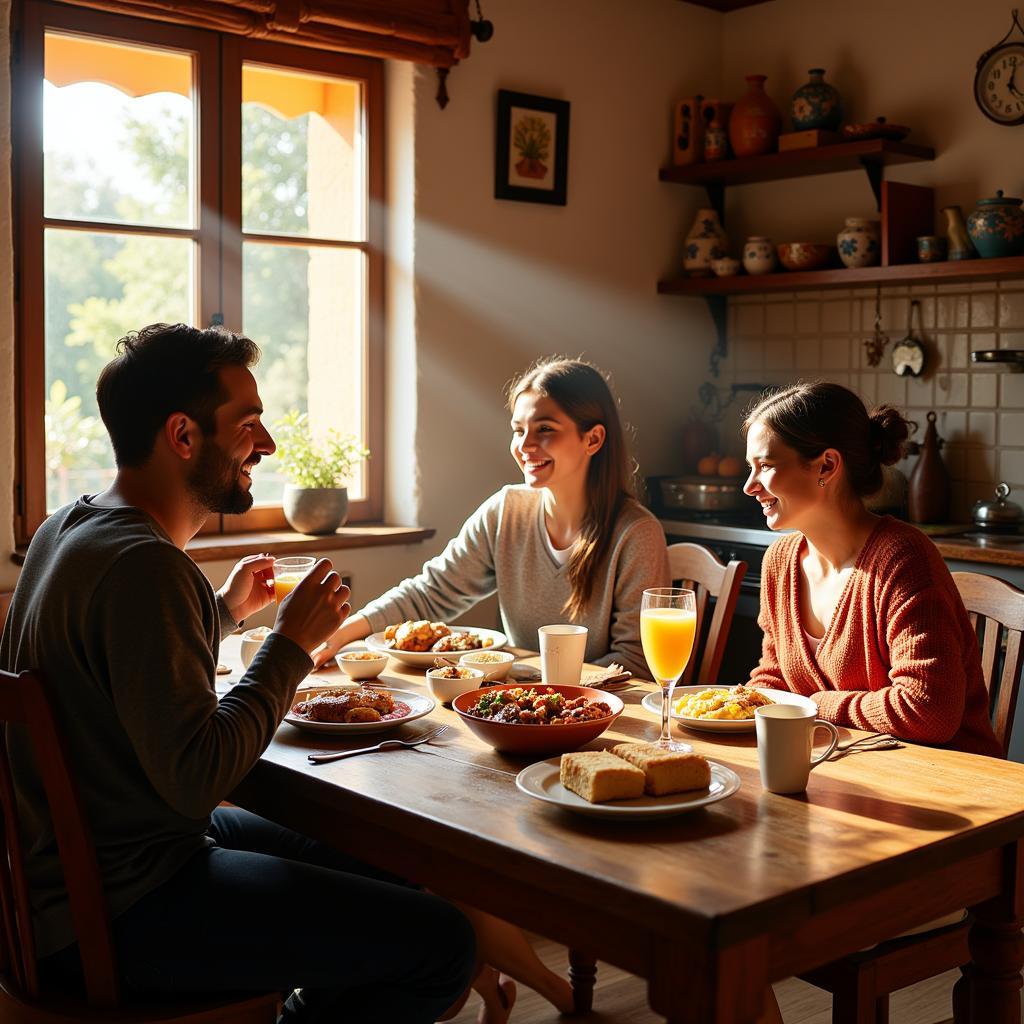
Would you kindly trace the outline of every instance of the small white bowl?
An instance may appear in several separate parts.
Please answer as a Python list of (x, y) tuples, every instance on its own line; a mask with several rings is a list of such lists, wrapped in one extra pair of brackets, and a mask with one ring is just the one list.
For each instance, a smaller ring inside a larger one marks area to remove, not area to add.
[(480, 688), (483, 684), (484, 673), (479, 669), (458, 666), (468, 675), (460, 678), (446, 678), (437, 674), (446, 670), (435, 668), (426, 671), (427, 684), (430, 692), (434, 698), (445, 704), (450, 704), (459, 694)]
[(738, 273), (741, 266), (741, 261), (737, 259), (726, 257), (721, 257), (711, 261), (710, 265), (716, 276), (723, 277), (734, 276)]
[(481, 670), (483, 674), (483, 684), (497, 682), (505, 679), (516, 656), (510, 652), (501, 651), (476, 650), (464, 653), (459, 660), (460, 666)]
[(343, 651), (336, 656), (335, 660), (340, 669), (352, 680), (364, 680), (378, 677), (388, 664), (388, 659), (387, 655), (366, 651)]
[(247, 630), (241, 634), (241, 640), (240, 655), (243, 666), (247, 669), (251, 663), (256, 653), (273, 630), (269, 627), (263, 626)]

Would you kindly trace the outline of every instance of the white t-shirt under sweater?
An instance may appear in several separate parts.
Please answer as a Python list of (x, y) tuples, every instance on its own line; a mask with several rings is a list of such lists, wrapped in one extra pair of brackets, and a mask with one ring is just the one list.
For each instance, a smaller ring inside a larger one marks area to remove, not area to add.
[[(570, 595), (568, 568), (554, 556), (540, 510), (544, 492), (521, 485), (508, 485), (484, 501), (442, 553), (426, 563), (419, 575), (403, 582), (360, 610), (375, 632), (407, 619), (452, 620), (497, 591), (503, 628), (513, 646), (537, 649), (537, 629), (542, 625), (571, 621), (563, 609)], [(648, 676), (639, 633), (639, 612), (643, 589), (671, 585), (665, 534), (652, 513), (630, 499), (610, 527), (611, 545), (598, 571), (589, 606), (578, 624), (588, 627), (585, 660), (599, 664), (619, 663), (637, 675)]]

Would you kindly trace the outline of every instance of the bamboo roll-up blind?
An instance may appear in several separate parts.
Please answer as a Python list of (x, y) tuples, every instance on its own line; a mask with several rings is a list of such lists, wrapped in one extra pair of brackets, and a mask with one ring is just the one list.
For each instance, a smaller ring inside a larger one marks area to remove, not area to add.
[(360, 3), (353, 0), (62, 0), (73, 5), (113, 13), (153, 19), (257, 38), (448, 68), (469, 54), (470, 23), (467, 0), (374, 0)]

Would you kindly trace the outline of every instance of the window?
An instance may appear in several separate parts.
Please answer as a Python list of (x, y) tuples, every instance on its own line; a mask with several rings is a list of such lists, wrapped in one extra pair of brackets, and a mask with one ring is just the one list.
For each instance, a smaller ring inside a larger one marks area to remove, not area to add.
[[(112, 453), (94, 402), (95, 378), (125, 332), (155, 321), (222, 322), (256, 340), (264, 354), (257, 371), (270, 425), (292, 407), (308, 413), (316, 431), (332, 429), (359, 437), (374, 454), (350, 486), (352, 520), (380, 518), (382, 457), (382, 72), (380, 62), (31, 1), (26, 3), (16, 62), (15, 144), (19, 385), (18, 534), (25, 541), (49, 511), (82, 493), (102, 489), (114, 475)], [(281, 481), (267, 459), (253, 489), (257, 505), (243, 517), (211, 517), (208, 531), (282, 527)]]

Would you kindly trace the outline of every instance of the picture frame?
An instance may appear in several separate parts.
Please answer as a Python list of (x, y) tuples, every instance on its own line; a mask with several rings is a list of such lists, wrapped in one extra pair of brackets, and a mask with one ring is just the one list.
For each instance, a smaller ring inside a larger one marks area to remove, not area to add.
[(564, 206), (567, 202), (567, 181), (570, 102), (506, 90), (499, 90), (497, 96), (495, 165), (495, 198)]

